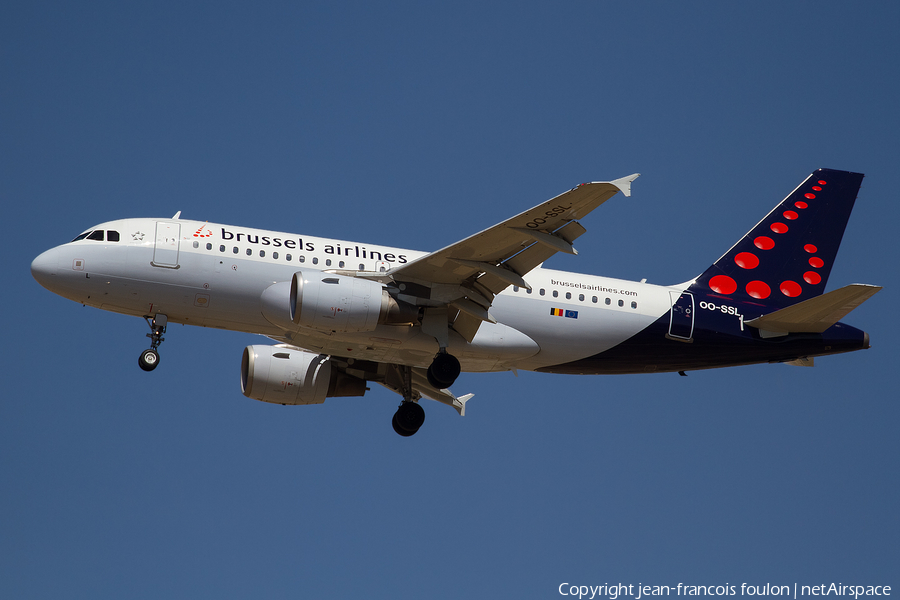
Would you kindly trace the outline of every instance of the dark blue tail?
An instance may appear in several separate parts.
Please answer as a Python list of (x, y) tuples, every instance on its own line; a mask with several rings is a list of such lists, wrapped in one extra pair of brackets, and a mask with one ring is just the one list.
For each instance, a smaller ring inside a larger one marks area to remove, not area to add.
[(863, 178), (862, 174), (820, 168), (809, 177), (733, 247), (710, 267), (690, 286), (689, 290), (782, 308), (823, 293), (847, 223)]

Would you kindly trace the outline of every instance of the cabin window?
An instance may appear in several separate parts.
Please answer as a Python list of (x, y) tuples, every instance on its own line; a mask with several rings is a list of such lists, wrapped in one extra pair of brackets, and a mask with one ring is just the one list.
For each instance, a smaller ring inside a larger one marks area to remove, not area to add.
[(300, 255), (298, 259), (298, 260), (300, 263), (304, 263), (305, 261), (305, 257), (304, 255)]
[(542, 296), (546, 295), (545, 294), (545, 289), (541, 288), (539, 294)]
[(118, 231), (111, 230), (107, 230), (107, 241), (112, 242), (119, 242), (120, 240), (120, 236)]
[(519, 287), (517, 286), (513, 286), (513, 291), (517, 293), (518, 291), (519, 293)]
[(580, 294), (579, 297), (579, 301), (584, 301), (585, 297), (584, 294)]
[(252, 249), (248, 248), (247, 247), (246, 254), (246, 255), (251, 256), (252, 254)]
[(265, 257), (265, 250), (260, 250), (259, 255), (261, 257)]
[(326, 259), (326, 263), (325, 261), (326, 266), (331, 266), (332, 262), (331, 259)]
[(88, 235), (87, 239), (95, 241), (104, 241), (104, 230), (97, 230)]
[(598, 303), (598, 298), (597, 296), (593, 296), (592, 298), (592, 302), (594, 303)]
[(559, 295), (557, 290), (553, 290), (552, 295), (555, 298), (559, 297), (557, 296)]
[(233, 247), (233, 252), (234, 254), (238, 254), (239, 250), (237, 246)]
[(314, 264), (314, 265), (318, 264), (318, 259), (317, 257), (313, 257), (312, 260), (312, 264)]
[(206, 249), (208, 250), (212, 250), (213, 246), (212, 243), (207, 243), (206, 245)]
[(277, 252), (273, 252), (272, 258), (277, 260), (279, 257), (279, 253)]
[(620, 299), (618, 302), (618, 306), (621, 307), (625, 306), (624, 305), (624, 301)]
[(359, 269), (360, 271), (364, 271), (365, 269), (364, 264), (359, 264)]
[(566, 299), (569, 300), (570, 300), (572, 296), (570, 292), (567, 292), (566, 295)]
[(340, 267), (338, 268), (344, 268), (345, 264), (345, 262), (344, 261), (340, 261), (338, 266)]
[(634, 300), (631, 304), (632, 309), (637, 309), (637, 302), (635, 301)]
[[(292, 259), (292, 255), (290, 254), (286, 254), (285, 258), (289, 263)], [(301, 263), (302, 261), (302, 256), (301, 258)]]
[(605, 300), (605, 304), (608, 305), (612, 304), (611, 303), (611, 299), (610, 298), (606, 298)]
[(533, 289), (531, 288), (527, 288), (526, 291), (527, 294), (531, 294), (533, 291)]
[(199, 247), (199, 242), (194, 240), (192, 245), (194, 249), (198, 249)]

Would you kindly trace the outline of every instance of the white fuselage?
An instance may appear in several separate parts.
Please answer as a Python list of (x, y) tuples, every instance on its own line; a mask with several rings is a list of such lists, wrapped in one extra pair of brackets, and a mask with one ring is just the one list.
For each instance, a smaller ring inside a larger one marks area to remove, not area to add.
[[(360, 333), (324, 333), (311, 330), (287, 331), (264, 318), (260, 304), (261, 294), (274, 283), (289, 281), (296, 271), (387, 271), (427, 254), (423, 252), (359, 243), (185, 220), (126, 219), (98, 225), (93, 231), (104, 231), (103, 240), (82, 239), (50, 249), (34, 262), (45, 274), (41, 283), (58, 294), (92, 307), (137, 316), (165, 314), (170, 322), (262, 334), (305, 349), (331, 355), (416, 366), (428, 366), (438, 348), (435, 338), (410, 325), (379, 325), (375, 331)], [(471, 344), (451, 330), (448, 351), (459, 358), (464, 371), (530, 370), (568, 362), (605, 352), (641, 331), (671, 310), (673, 292), (677, 296), (687, 285), (667, 287), (539, 268), (525, 275), (532, 290), (510, 286), (496, 297), (490, 310), (497, 323), (483, 322)], [(118, 232), (118, 241), (109, 241), (108, 232)]]

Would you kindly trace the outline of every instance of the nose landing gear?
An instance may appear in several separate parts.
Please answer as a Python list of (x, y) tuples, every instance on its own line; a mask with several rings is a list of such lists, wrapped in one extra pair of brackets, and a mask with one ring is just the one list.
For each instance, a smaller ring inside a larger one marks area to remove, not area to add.
[(157, 349), (161, 342), (164, 341), (164, 335), (166, 331), (167, 319), (166, 315), (160, 314), (153, 316), (144, 316), (145, 320), (153, 333), (146, 334), (151, 340), (151, 348), (143, 351), (139, 356), (138, 363), (141, 369), (145, 371), (152, 371), (157, 367), (160, 359)]

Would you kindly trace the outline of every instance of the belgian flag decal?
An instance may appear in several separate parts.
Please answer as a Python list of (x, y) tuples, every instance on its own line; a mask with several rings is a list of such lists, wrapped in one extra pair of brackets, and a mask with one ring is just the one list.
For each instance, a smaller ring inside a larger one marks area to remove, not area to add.
[(553, 316), (557, 316), (576, 319), (578, 318), (578, 311), (566, 310), (558, 308), (551, 308), (549, 313)]

